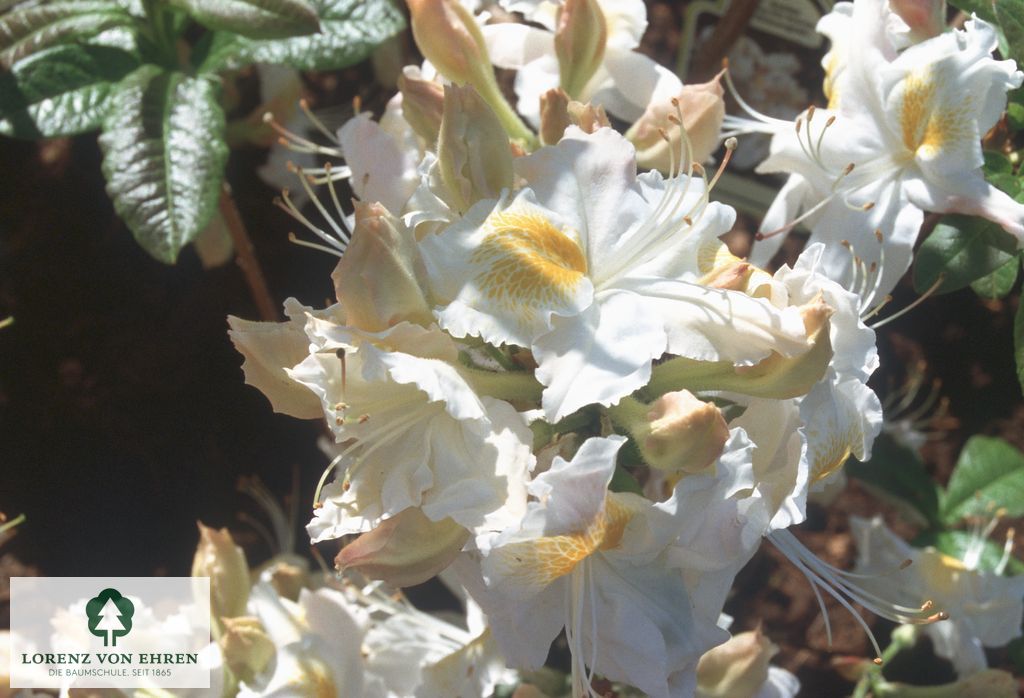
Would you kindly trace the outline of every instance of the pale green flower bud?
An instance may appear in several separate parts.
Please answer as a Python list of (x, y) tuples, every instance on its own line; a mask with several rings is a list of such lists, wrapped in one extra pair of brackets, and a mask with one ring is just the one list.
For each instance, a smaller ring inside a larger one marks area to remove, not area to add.
[(244, 552), (236, 545), (227, 529), (216, 530), (198, 523), (200, 538), (194, 557), (191, 574), (195, 577), (210, 577), (211, 609), (212, 617), (216, 619), (239, 616), (245, 612), (250, 586), (250, 575)]
[(275, 654), (275, 646), (264, 630), (258, 619), (253, 617), (242, 616), (234, 618), (221, 618), (225, 630), (218, 642), (226, 664), (234, 676), (240, 680), (249, 683), (264, 670)]
[(529, 128), (525, 126), (505, 99), (498, 85), (482, 33), (473, 15), (457, 0), (407, 0), (410, 11), (413, 36), (424, 57), (432, 63), (442, 75), (454, 84), (472, 86), (495, 112), (501, 125), (510, 136), (526, 144), (537, 142)]
[(729, 435), (728, 426), (719, 408), (712, 403), (699, 400), (687, 389), (663, 395), (651, 404), (645, 418), (634, 425), (632, 432), (647, 463), (661, 470), (691, 474), (701, 472), (715, 463), (722, 452)]
[(779, 649), (758, 630), (736, 634), (725, 643), (710, 650), (700, 658), (697, 669), (697, 695), (701, 698), (752, 698), (760, 689), (767, 679), (770, 660)]
[(302, 589), (307, 586), (307, 570), (301, 566), (284, 561), (277, 561), (263, 574), (268, 576), (271, 584), (280, 597), (294, 601), (298, 601)]
[(587, 84), (602, 64), (607, 40), (607, 22), (597, 0), (566, 0), (559, 9), (556, 21), (555, 50), (559, 63), (561, 87), (572, 97), (579, 97)]
[(379, 204), (357, 202), (355, 210), (356, 221), (351, 242), (332, 275), (337, 296), (346, 314), (346, 323), (362, 330), (374, 332), (382, 331), (403, 321), (426, 325), (433, 322), (429, 304), (423, 291), (421, 265), (412, 231)]
[(398, 79), (398, 88), (402, 94), (402, 108), (404, 117), (416, 134), (422, 138), (433, 148), (439, 136), (444, 107), (444, 89), (438, 82), (424, 78), (416, 66), (406, 66)]
[(343, 549), (334, 560), (339, 570), (353, 568), (372, 579), (382, 580), (395, 587), (411, 586), (424, 582), (445, 569), (462, 549), (469, 537), (469, 532), (449, 518), (436, 522), (427, 518), (419, 508), (408, 508), (377, 526), (371, 531), (361, 535)]
[(438, 147), (438, 160), (441, 177), (452, 198), (454, 207), (464, 212), (479, 200), (497, 198), (503, 189), (511, 188), (513, 179), (512, 158), (509, 139), (494, 113), (473, 89), (449, 85), (444, 88), (444, 110)]

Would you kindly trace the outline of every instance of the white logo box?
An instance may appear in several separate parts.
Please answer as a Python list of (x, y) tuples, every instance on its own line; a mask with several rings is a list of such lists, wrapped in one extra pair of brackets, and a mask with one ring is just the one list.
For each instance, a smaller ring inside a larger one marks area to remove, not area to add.
[(10, 688), (210, 688), (211, 671), (220, 671), (219, 653), (210, 640), (210, 582), (206, 577), (15, 577), (11, 579)]

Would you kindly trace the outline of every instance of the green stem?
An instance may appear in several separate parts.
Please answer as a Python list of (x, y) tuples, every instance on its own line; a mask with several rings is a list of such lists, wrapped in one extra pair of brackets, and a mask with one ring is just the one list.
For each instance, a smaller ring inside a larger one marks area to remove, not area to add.
[(474, 389), (478, 393), (499, 399), (536, 402), (540, 400), (543, 387), (534, 377), (532, 373), (524, 372), (495, 372), (463, 366), (458, 366), (458, 371)]
[(482, 97), (492, 109), (506, 132), (512, 140), (517, 141), (527, 149), (531, 151), (537, 148), (539, 144), (537, 137), (529, 127), (524, 124), (502, 93), (492, 73), (490, 76), (486, 76), (477, 82), (481, 83), (475, 86)]
[(637, 426), (647, 421), (647, 415), (650, 410), (648, 405), (630, 396), (626, 396), (617, 404), (606, 408), (606, 412), (614, 424), (618, 427), (634, 432)]

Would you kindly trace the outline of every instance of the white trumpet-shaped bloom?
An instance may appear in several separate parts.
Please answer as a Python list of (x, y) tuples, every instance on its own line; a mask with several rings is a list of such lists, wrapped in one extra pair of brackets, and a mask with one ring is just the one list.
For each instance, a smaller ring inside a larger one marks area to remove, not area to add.
[(722, 246), (717, 237), (730, 229), (735, 213), (730, 207), (708, 202), (704, 180), (680, 175), (666, 179), (656, 172), (636, 176), (635, 149), (620, 135), (605, 127), (590, 135), (572, 126), (559, 144), (541, 149), (515, 163), (527, 187), (498, 201), (480, 201), (460, 221), (420, 242), (434, 297), (441, 302), (436, 314), (441, 326), (456, 337), (477, 336), (492, 344), (514, 344), (530, 348), (538, 362), (537, 377), (544, 386), (543, 407), (549, 420), (557, 420), (590, 403), (612, 404), (649, 381), (652, 361), (667, 352), (694, 359), (752, 364), (775, 352), (790, 357), (810, 348), (798, 308), (781, 308), (742, 293), (705, 287), (696, 282), (710, 270)]
[(822, 21), (821, 30), (839, 39), (825, 62), (831, 110), (808, 110), (794, 123), (772, 120), (753, 129), (774, 131), (770, 155), (758, 171), (792, 174), (767, 213), (761, 229), (767, 238), (756, 244), (751, 260), (765, 264), (779, 247), (784, 232), (803, 219), (812, 230), (812, 240), (826, 243), (822, 261), (831, 277), (845, 285), (854, 281), (858, 256), (873, 275), (863, 292), (880, 297), (892, 289), (909, 264), (924, 210), (978, 215), (992, 220), (1019, 239), (1024, 238), (1024, 207), (984, 181), (980, 139), (996, 122), (1005, 107), (1007, 91), (1020, 86), (1024, 76), (1011, 60), (997, 61), (991, 55), (997, 43), (994, 27), (974, 17), (962, 30), (951, 30), (897, 52), (887, 28), (887, 11), (880, 0), (857, 0), (851, 8), (844, 3)]

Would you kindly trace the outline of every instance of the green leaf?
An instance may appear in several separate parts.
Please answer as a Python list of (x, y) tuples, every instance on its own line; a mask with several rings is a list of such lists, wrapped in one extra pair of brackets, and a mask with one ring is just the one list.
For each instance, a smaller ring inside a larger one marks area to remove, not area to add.
[(900, 444), (884, 432), (876, 439), (871, 459), (866, 463), (850, 460), (846, 466), (847, 473), (861, 482), (877, 495), (896, 507), (904, 517), (914, 523), (929, 525), (938, 523), (939, 499), (939, 488), (928, 474), (920, 457), (912, 450)]
[(983, 169), (986, 175), (995, 174), (1012, 174), (1013, 166), (1009, 159), (1002, 152), (987, 150), (983, 151), (984, 163)]
[(989, 437), (975, 436), (968, 440), (961, 453), (950, 479), (941, 509), (943, 521), (953, 523), (967, 516), (984, 514), (994, 508), (1005, 509), (1008, 516), (1024, 516), (1024, 454), (1003, 440)]
[(950, 5), (964, 11), (966, 14), (975, 13), (981, 18), (988, 22), (996, 22), (996, 13), (994, 9), (995, 2), (992, 0), (950, 0)]
[(49, 137), (75, 134), (97, 128), (106, 112), (108, 101), (120, 80), (137, 68), (139, 63), (135, 56), (119, 49), (81, 44), (57, 46), (43, 51), (17, 63), (11, 72), (0, 74), (0, 133), (21, 138)]
[(1017, 280), (1020, 264), (1020, 255), (1013, 257), (1005, 264), (986, 276), (971, 283), (971, 287), (980, 297), (991, 299), (1000, 299), (1009, 294)]
[(320, 19), (321, 32), (312, 36), (273, 40), (255, 40), (224, 33), (217, 33), (201, 67), (201, 72), (210, 72), (228, 69), (236, 69), (252, 63), (285, 64), (301, 70), (322, 70), (343, 68), (365, 59), (375, 46), (404, 28), (404, 17), (389, 0), (310, 0)]
[(228, 151), (224, 139), (225, 118), (217, 99), (217, 85), (208, 79), (190, 77), (180, 73), (165, 71), (148, 64), (126, 78), (113, 98), (100, 138), (107, 189), (117, 210), (142, 246), (158, 260), (174, 263), (181, 247), (193, 239), (202, 231), (216, 210)]
[(996, 19), (1006, 38), (1009, 53), (1008, 57), (1014, 59), (1019, 64), (1024, 62), (1024, 0), (999, 0), (994, 3)]
[(992, 272), (1008, 262), (1016, 254), (1017, 246), (1016, 239), (997, 225), (983, 219), (959, 215), (950, 215), (944, 217), (918, 251), (913, 277), (915, 289), (922, 294), (938, 280), (940, 273), (944, 275), (942, 283), (936, 290), (937, 294), (955, 291)]
[(200, 23), (211, 29), (231, 32), (254, 39), (279, 39), (316, 33), (320, 28), (316, 10), (305, 0), (170, 0), (170, 4), (186, 11)]
[(1010, 102), (1007, 106), (1007, 119), (1010, 130), (1017, 131), (1024, 129), (1024, 105), (1014, 102)]
[(113, 28), (129, 29), (134, 26), (134, 19), (115, 2), (99, 0), (69, 1), (19, 8), (0, 16), (0, 67), (11, 69), (15, 62), (52, 46), (88, 39)]
[[(931, 546), (943, 553), (959, 560), (964, 560), (974, 538), (968, 531), (953, 530), (952, 531), (926, 532), (917, 537), (912, 543), (916, 547), (924, 547)], [(978, 562), (977, 569), (986, 572), (994, 572), (1003, 556), (1003, 546), (991, 540), (987, 540), (982, 543), (982, 548)], [(1013, 574), (1024, 572), (1024, 563), (1011, 556), (1006, 567), (1006, 572)]]
[(1014, 352), (1016, 371), (1019, 383), (1024, 392), (1024, 302), (1018, 302), (1018, 306), (1015, 313), (1013, 333), (1014, 335)]

